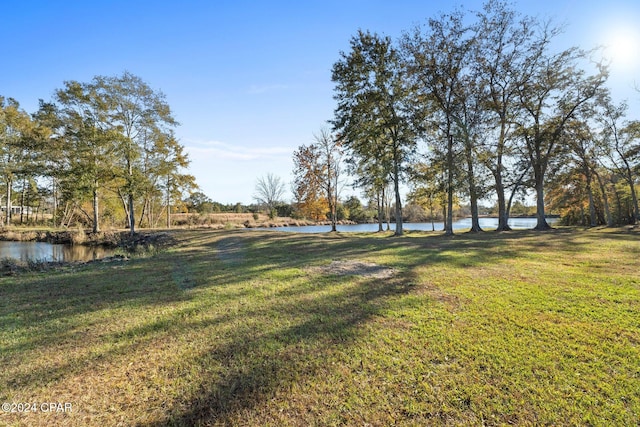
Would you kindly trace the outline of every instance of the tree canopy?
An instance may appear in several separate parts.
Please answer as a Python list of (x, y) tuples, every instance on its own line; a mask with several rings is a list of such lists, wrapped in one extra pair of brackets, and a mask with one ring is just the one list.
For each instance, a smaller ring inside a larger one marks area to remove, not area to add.
[[(362, 29), (350, 40), (350, 51), (340, 53), (332, 72), (337, 105), (331, 122), (343, 141), (356, 182), (367, 192), (372, 186), (382, 188), (388, 182), (394, 183), (396, 220), (401, 216), (400, 183), (412, 188), (412, 199), (433, 205), (437, 190), (444, 193), (445, 231), (452, 235), (454, 199), (469, 199), (472, 222), (471, 231), (479, 231), (479, 198), (496, 198), (500, 230), (507, 230), (510, 207), (517, 195), (531, 190), (536, 198), (537, 230), (548, 229), (545, 205), (551, 202), (545, 190), (549, 186), (554, 192), (554, 208), (562, 210), (562, 203), (589, 203), (589, 224), (599, 223), (598, 218), (607, 218), (607, 224), (638, 220), (638, 127), (635, 121), (624, 121), (611, 104), (607, 86), (608, 70), (605, 62), (597, 59), (598, 51), (572, 46), (557, 50), (555, 41), (563, 29), (552, 22), (518, 14), (507, 2), (489, 0), (480, 11), (469, 12), (461, 8), (434, 17), (406, 32), (397, 41)], [(589, 182), (572, 198), (557, 198), (558, 192), (570, 191), (558, 183), (573, 159), (580, 164), (578, 177)], [(613, 219), (608, 200), (616, 199), (619, 213)], [(598, 180), (599, 192), (594, 191), (594, 179)], [(597, 208), (609, 212), (598, 217)], [(586, 145), (599, 147), (587, 152)], [(616, 180), (627, 184), (625, 189)]]
[[(31, 180), (53, 199), (53, 222), (60, 225), (70, 222), (73, 217), (78, 215), (91, 225), (94, 232), (100, 231), (102, 222), (107, 215), (112, 219), (116, 214), (118, 199), (126, 218), (126, 225), (134, 234), (136, 223), (135, 212), (139, 212), (138, 225), (155, 226), (163, 213), (169, 219), (171, 205), (182, 198), (183, 192), (195, 189), (195, 178), (185, 172), (189, 164), (188, 156), (174, 135), (174, 128), (178, 125), (162, 93), (154, 90), (140, 78), (127, 72), (119, 76), (97, 76), (90, 82), (66, 81), (50, 102), (41, 101), (39, 110), (31, 116), (21, 110), (15, 101), (1, 98), (0, 133), (0, 149), (3, 176), (6, 192), (5, 221), (11, 221), (12, 190), (17, 179)], [(45, 192), (46, 181), (51, 184)]]

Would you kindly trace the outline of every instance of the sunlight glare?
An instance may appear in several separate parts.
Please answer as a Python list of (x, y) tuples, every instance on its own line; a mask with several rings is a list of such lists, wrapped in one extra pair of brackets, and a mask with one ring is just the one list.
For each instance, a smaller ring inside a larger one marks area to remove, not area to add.
[(606, 55), (611, 61), (612, 67), (627, 71), (633, 71), (636, 67), (640, 66), (640, 36), (637, 30), (625, 27), (621, 27), (614, 30), (611, 34), (606, 47)]

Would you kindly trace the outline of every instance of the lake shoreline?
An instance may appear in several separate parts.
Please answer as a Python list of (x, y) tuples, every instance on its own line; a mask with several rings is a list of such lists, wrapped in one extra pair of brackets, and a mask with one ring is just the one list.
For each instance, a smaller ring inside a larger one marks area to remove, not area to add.
[(44, 242), (54, 244), (77, 244), (90, 245), (117, 246), (120, 239), (117, 232), (86, 233), (82, 230), (62, 230), (58, 231), (31, 229), (4, 229), (0, 231), (0, 241), (30, 242)]
[[(156, 230), (148, 232), (147, 231), (130, 236), (128, 231), (98, 233), (94, 234), (85, 234), (79, 231), (21, 230), (2, 230), (0, 234), (0, 255), (0, 275), (14, 275), (27, 272), (44, 272), (93, 263), (127, 262), (132, 256), (139, 256), (168, 248), (175, 244), (175, 238), (168, 233)], [(21, 245), (16, 248), (12, 245)]]
[(83, 230), (62, 230), (58, 231), (31, 229), (4, 229), (0, 231), (0, 241), (29, 242), (44, 242), (54, 244), (64, 244), (94, 246), (100, 246), (113, 248), (120, 247), (130, 247), (154, 245), (159, 245), (163, 246), (169, 243), (170, 238), (165, 231), (155, 230), (144, 230), (136, 233), (131, 237), (129, 230), (119, 231), (107, 231), (95, 233), (87, 232)]

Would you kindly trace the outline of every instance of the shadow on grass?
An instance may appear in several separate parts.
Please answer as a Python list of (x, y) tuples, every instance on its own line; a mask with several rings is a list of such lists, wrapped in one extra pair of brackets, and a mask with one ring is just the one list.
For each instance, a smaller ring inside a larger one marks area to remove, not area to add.
[[(192, 396), (185, 396), (188, 400), (174, 407), (186, 409), (169, 412), (164, 419), (144, 425), (149, 426), (179, 425), (186, 426), (215, 424), (220, 425), (234, 425), (238, 414), (269, 400), (277, 389), (287, 389), (331, 369), (326, 363), (336, 349), (348, 346), (362, 334), (360, 326), (378, 312), (380, 303), (393, 296), (407, 293), (411, 286), (404, 280), (393, 280), (387, 281), (365, 280), (338, 293), (322, 296), (316, 294), (306, 285), (297, 289), (298, 295), (289, 294), (285, 302), (273, 301), (266, 309), (244, 313), (248, 325), (238, 329), (227, 345), (206, 348), (186, 363), (206, 373), (208, 366), (222, 366), (222, 375), (200, 384)], [(286, 316), (282, 327), (251, 330), (249, 317), (262, 318), (279, 317)], [(303, 299), (305, 304), (294, 303)]]
[[(341, 292), (328, 295), (316, 294), (308, 284), (289, 290), (282, 302), (272, 301), (268, 310), (274, 315), (283, 312), (291, 324), (272, 330), (241, 328), (227, 345), (207, 348), (187, 363), (205, 372), (208, 365), (222, 364), (222, 376), (201, 383), (194, 393), (167, 415), (165, 419), (144, 425), (151, 427), (170, 425), (234, 425), (243, 412), (270, 401), (277, 390), (289, 388), (332, 369), (322, 363), (330, 359), (337, 346), (343, 349), (362, 335), (361, 326), (382, 310), (389, 298), (410, 293), (415, 276), (412, 269), (425, 264), (446, 263), (466, 267), (527, 255), (527, 251), (557, 246), (556, 237), (551, 236), (533, 245), (516, 245), (512, 243), (538, 235), (530, 233), (504, 233), (491, 236), (484, 234), (461, 235), (454, 238), (434, 237), (399, 239), (388, 239), (376, 236), (344, 236), (340, 235), (306, 236), (279, 234), (254, 236), (248, 235), (244, 240), (243, 269), (255, 274), (274, 265), (302, 267), (339, 258), (353, 259), (378, 253), (392, 252), (404, 260), (400, 277), (384, 281), (371, 279), (363, 280)], [(211, 250), (232, 247), (235, 252), (240, 246), (233, 236), (211, 244)], [(269, 318), (270, 313), (247, 313), (247, 315)], [(259, 257), (263, 264), (251, 262), (263, 251)], [(336, 278), (323, 279), (338, 282), (345, 279)], [(238, 259), (234, 253), (230, 259)]]
[[(149, 426), (174, 425), (232, 424), (239, 413), (265, 403), (278, 390), (309, 379), (331, 368), (324, 365), (338, 348), (348, 346), (364, 332), (361, 326), (377, 315), (390, 299), (411, 292), (416, 268), (424, 265), (445, 264), (463, 268), (471, 268), (527, 256), (536, 251), (575, 252), (594, 241), (569, 232), (523, 232), (459, 234), (451, 238), (433, 234), (411, 233), (403, 239), (372, 235), (295, 235), (288, 233), (246, 232), (191, 232), (174, 251), (120, 266), (95, 266), (45, 277), (29, 276), (14, 284), (2, 284), (0, 290), (0, 327), (23, 335), (10, 342), (1, 344), (0, 361), (34, 350), (45, 353), (62, 343), (74, 346), (106, 342), (113, 345), (97, 355), (90, 350), (79, 354), (62, 364), (44, 366), (9, 378), (1, 386), (24, 389), (63, 380), (66, 376), (90, 370), (94, 361), (107, 359), (115, 363), (135, 351), (152, 350), (154, 339), (202, 331), (221, 325), (228, 325), (225, 339), (210, 337), (182, 365), (206, 374), (213, 365), (219, 374), (207, 374), (195, 379), (194, 390), (167, 404), (163, 419), (145, 424)], [(393, 257), (392, 266), (400, 272), (391, 280), (344, 277), (315, 277), (304, 272), (305, 267), (322, 264), (334, 259)], [(86, 314), (129, 308), (133, 311), (141, 310), (135, 323), (86, 339)], [(266, 292), (258, 281), (277, 282), (274, 270), (287, 270), (289, 284), (284, 288)], [(600, 237), (634, 244), (638, 242), (637, 234), (603, 233)], [(181, 368), (174, 367), (173, 376), (182, 376)], [(164, 309), (163, 315), (155, 315), (154, 308)], [(242, 298), (250, 301), (245, 305), (238, 303)], [(213, 301), (220, 306), (213, 308), (208, 305)]]

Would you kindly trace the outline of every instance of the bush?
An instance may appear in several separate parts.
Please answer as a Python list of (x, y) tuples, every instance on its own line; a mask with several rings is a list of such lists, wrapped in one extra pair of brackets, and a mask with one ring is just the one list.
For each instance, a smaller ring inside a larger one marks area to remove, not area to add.
[(77, 231), (71, 235), (71, 240), (73, 244), (83, 244), (87, 239), (86, 233), (85, 233), (84, 229), (79, 227)]

